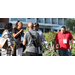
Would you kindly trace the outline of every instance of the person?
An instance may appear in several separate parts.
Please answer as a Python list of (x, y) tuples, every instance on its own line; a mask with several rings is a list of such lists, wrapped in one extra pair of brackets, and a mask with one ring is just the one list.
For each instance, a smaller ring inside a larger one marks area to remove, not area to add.
[(31, 22), (29, 23), (28, 24), (28, 29), (29, 31), (24, 34), (23, 46), (24, 45), (26, 45), (26, 56), (37, 56), (38, 50), (37, 48), (33, 43), (31, 36), (32, 34), (33, 38), (35, 38), (37, 40), (37, 44), (40, 45), (41, 44), (41, 40), (39, 34), (34, 30), (33, 29), (33, 23)]
[(23, 48), (22, 44), (23, 45), (21, 38), (22, 37), (23, 39), (22, 35), (23, 37), (23, 28), (22, 30), (23, 25), (22, 22), (18, 21), (16, 23), (16, 27), (12, 29), (14, 30), (12, 32), (14, 37), (16, 41), (16, 56), (22, 56)]
[[(59, 48), (59, 55), (62, 56), (71, 56), (71, 52), (73, 43), (73, 39), (72, 34), (68, 31), (66, 31), (66, 27), (64, 26), (62, 26), (61, 29), (61, 31), (56, 34), (55, 41), (55, 53), (57, 49), (56, 48), (57, 42), (58, 40)], [(71, 40), (71, 45), (69, 45), (69, 41)]]
[[(39, 33), (41, 40), (41, 42), (42, 42), (46, 41), (45, 40), (44, 36), (42, 32), (39, 28), (39, 24), (37, 23), (35, 23), (34, 26), (34, 30), (38, 33)], [(42, 56), (43, 50), (42, 43), (41, 43), (40, 48), (40, 53), (39, 51), (38, 56)]]
[(8, 43), (8, 45), (7, 49), (2, 49), (1, 55), (4, 56), (12, 56), (13, 53), (14, 55), (14, 45), (15, 41), (13, 36), (11, 32), (12, 30), (12, 23), (7, 23), (4, 27), (4, 32), (3, 30), (2, 37), (6, 39), (7, 39)]

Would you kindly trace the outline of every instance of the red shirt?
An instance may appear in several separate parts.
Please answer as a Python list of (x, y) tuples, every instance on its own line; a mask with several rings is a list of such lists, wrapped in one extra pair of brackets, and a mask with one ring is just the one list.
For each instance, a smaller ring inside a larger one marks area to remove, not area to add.
[[(55, 38), (56, 42), (57, 40), (59, 44), (59, 49), (64, 50), (69, 48), (70, 47), (69, 42), (72, 38), (73, 40), (73, 38), (70, 32), (68, 31), (67, 31), (63, 34), (60, 32), (57, 33)], [(63, 39), (66, 39), (67, 41), (67, 43), (65, 44), (63, 43)]]

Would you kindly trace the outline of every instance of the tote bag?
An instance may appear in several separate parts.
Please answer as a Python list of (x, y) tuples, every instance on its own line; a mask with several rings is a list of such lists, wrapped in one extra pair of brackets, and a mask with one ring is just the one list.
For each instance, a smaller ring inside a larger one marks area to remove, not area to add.
[(6, 39), (2, 37), (0, 37), (0, 48), (6, 49), (8, 46), (7, 39)]

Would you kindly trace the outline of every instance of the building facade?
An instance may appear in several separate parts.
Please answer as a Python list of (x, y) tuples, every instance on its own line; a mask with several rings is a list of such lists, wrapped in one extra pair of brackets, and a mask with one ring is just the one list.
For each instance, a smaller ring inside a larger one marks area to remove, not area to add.
[[(40, 26), (39, 26), (42, 31), (45, 32), (51, 31), (53, 29), (63, 26), (64, 25), (65, 27), (66, 22), (66, 18), (9, 18), (9, 22), (13, 23), (13, 25), (14, 27), (17, 20), (18, 22), (18, 20), (22, 22), (23, 23), (23, 27), (26, 29), (27, 28), (27, 24), (30, 22), (37, 23), (35, 22), (39, 23)], [(58, 29), (56, 29), (56, 30), (57, 30)]]
[(9, 22), (9, 18), (0, 18), (0, 32), (1, 34), (4, 29), (4, 25)]

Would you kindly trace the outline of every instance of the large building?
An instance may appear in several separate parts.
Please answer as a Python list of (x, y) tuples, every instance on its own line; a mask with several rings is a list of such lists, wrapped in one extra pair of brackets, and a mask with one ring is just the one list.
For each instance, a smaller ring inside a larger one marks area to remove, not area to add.
[(22, 22), (23, 23), (23, 27), (26, 29), (27, 28), (27, 24), (30, 22), (37, 23), (35, 22), (39, 23), (40, 27), (40, 28), (43, 32), (47, 32), (53, 30), (51, 29), (57, 30), (58, 29), (59, 31), (58, 27), (60, 27), (66, 24), (66, 18), (9, 18), (9, 22), (13, 23), (13, 25), (14, 27), (17, 20), (18, 22), (18, 20)]

